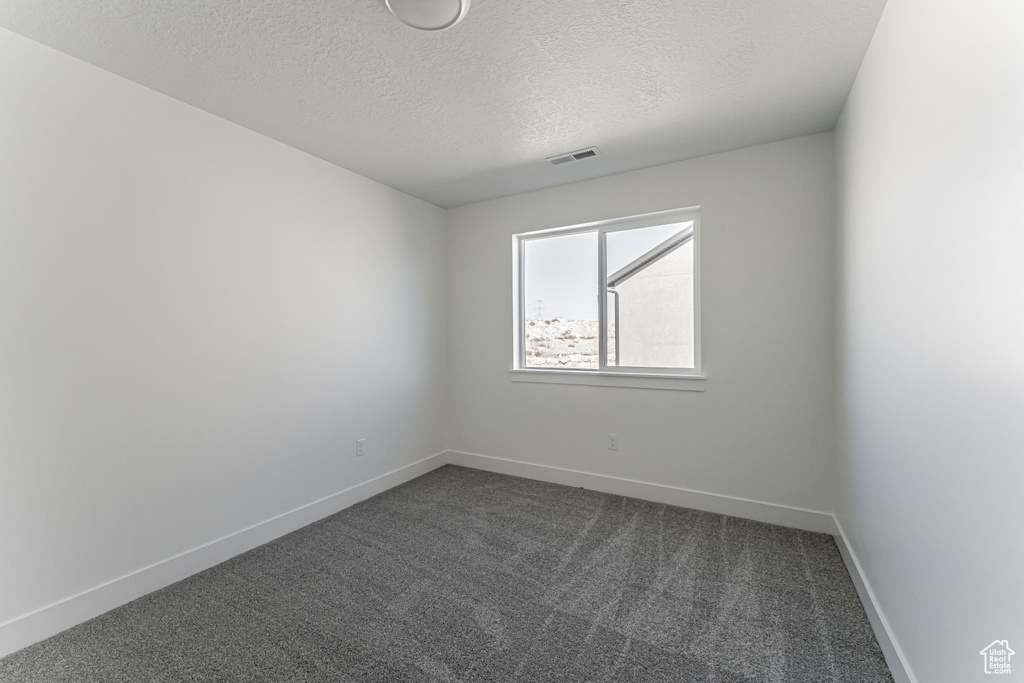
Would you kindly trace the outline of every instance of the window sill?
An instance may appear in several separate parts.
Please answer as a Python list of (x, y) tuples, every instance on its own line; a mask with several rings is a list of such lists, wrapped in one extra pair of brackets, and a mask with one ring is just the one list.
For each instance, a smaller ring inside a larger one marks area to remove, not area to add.
[(521, 382), (620, 387), (685, 391), (704, 391), (707, 378), (703, 376), (689, 376), (658, 374), (624, 373), (600, 373), (589, 371), (545, 370), (534, 370), (514, 369), (509, 371), (511, 382)]

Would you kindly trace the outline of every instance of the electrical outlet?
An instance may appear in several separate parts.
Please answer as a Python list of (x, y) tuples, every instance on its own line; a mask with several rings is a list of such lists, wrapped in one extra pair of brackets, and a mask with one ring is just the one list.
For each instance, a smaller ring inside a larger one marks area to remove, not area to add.
[(607, 449), (613, 451), (617, 450), (618, 439), (617, 435), (613, 434), (607, 434)]
[(361, 457), (365, 455), (365, 439), (357, 439), (356, 442), (356, 456)]

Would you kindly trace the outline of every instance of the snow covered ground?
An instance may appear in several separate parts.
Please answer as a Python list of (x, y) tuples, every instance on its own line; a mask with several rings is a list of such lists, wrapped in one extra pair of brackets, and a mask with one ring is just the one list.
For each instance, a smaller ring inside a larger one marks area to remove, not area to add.
[[(581, 320), (526, 318), (525, 325), (526, 356), (525, 363), (527, 367), (574, 368), (598, 369), (598, 321)], [(614, 340), (614, 326), (610, 324), (609, 337)], [(609, 350), (609, 356), (614, 358), (614, 343)]]

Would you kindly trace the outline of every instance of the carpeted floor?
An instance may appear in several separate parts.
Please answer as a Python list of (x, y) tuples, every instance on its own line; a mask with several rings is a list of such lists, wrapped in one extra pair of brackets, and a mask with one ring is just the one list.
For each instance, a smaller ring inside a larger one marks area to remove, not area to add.
[(857, 682), (892, 681), (835, 544), (830, 536), (462, 468), (448, 466), (0, 660), (0, 681), (24, 683), (70, 681), (546, 681)]

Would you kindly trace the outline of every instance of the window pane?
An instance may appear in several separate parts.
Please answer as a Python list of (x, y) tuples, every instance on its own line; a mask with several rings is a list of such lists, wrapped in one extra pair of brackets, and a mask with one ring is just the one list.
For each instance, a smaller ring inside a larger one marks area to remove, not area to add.
[(606, 233), (606, 246), (608, 321), (608, 364), (622, 367), (671, 368), (694, 368), (694, 321), (692, 220), (680, 223)]
[(598, 239), (596, 231), (576, 234), (526, 240), (524, 244), (524, 346), (526, 367), (598, 369)]

